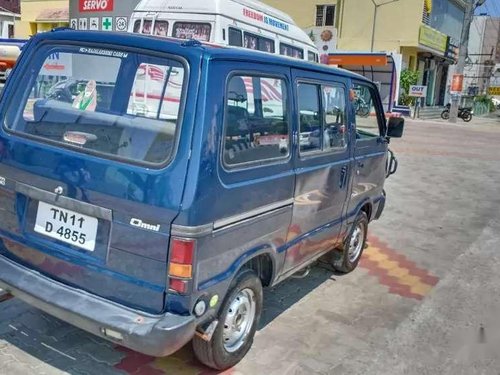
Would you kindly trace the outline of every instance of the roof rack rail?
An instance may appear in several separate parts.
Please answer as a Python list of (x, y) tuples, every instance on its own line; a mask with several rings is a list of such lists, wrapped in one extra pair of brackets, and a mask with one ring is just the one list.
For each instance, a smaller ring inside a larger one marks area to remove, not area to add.
[(189, 39), (182, 43), (182, 46), (187, 47), (197, 47), (202, 46), (202, 44), (199, 40), (193, 39)]
[(55, 32), (69, 30), (76, 30), (67, 26), (63, 26), (61, 27), (57, 27), (52, 29), (51, 32)]

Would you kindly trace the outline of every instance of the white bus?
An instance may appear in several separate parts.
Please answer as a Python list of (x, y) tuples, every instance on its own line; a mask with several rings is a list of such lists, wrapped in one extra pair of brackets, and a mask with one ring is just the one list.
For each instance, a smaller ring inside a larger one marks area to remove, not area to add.
[(307, 34), (295, 24), (292, 18), (288, 15), (259, 1), (247, 0), (142, 0), (135, 9), (131, 17), (129, 31), (139, 33), (178, 38), (193, 39), (221, 44), (248, 48), (313, 61), (318, 61), (318, 50)]

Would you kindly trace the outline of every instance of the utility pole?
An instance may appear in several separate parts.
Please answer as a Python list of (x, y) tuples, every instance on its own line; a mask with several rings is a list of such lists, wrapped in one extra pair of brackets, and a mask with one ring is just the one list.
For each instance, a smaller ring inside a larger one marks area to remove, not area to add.
[(384, 3), (378, 4), (373, 0), (371, 0), (374, 6), (374, 18), (372, 28), (371, 44), (371, 48), (370, 51), (373, 52), (374, 50), (374, 45), (375, 35), (376, 25), (378, 10), (379, 7), (395, 2), (399, 1), (401, 0), (391, 0)]
[[(457, 64), (455, 70), (455, 74), (462, 75), (464, 71), (466, 59), (468, 54), (468, 49), (470, 29), (473, 19), (475, 9), (479, 6), (483, 5), (486, 0), (467, 0), (463, 27), (462, 30), (460, 43), (459, 54)], [(458, 111), (460, 98), (460, 94), (453, 94), (451, 104), (449, 118), (449, 122), (453, 123), (457, 122)]]

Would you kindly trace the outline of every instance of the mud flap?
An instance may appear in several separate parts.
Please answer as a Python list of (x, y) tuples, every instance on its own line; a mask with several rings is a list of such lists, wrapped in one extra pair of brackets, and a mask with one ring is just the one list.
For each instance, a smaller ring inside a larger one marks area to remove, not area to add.
[(211, 339), (218, 325), (218, 320), (214, 320), (207, 325), (209, 326), (203, 327), (198, 327), (195, 333), (196, 335), (205, 341), (209, 342)]

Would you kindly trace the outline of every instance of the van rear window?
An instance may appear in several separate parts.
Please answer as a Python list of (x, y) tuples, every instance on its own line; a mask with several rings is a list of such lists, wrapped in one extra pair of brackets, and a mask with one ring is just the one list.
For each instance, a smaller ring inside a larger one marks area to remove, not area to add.
[(173, 27), (173, 37), (183, 39), (196, 39), (202, 41), (209, 41), (211, 32), (211, 25), (207, 23), (178, 22), (176, 22)]
[(184, 65), (175, 59), (161, 58), (122, 51), (83, 47), (59, 47), (41, 50), (37, 59), (39, 63), (32, 76), (25, 78), (30, 81), (18, 86), (18, 92), (13, 95), (6, 118), (6, 125), (10, 130), (45, 141), (78, 150), (131, 161), (162, 164), (172, 156), (178, 127), (181, 104), (186, 80)]

